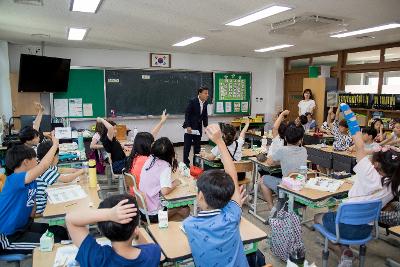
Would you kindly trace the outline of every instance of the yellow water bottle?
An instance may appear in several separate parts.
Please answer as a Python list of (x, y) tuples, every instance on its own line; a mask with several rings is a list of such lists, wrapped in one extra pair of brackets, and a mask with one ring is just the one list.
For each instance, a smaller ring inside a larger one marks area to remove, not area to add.
[(97, 187), (97, 180), (96, 165), (96, 161), (94, 159), (90, 159), (92, 160), (89, 160), (89, 187), (93, 187), (91, 188)]

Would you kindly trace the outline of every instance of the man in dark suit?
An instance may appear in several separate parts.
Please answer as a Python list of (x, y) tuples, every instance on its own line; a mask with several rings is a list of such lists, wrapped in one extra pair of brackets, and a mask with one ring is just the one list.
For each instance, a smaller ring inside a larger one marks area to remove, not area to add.
[[(186, 129), (186, 133), (184, 135), (184, 144), (183, 161), (188, 167), (190, 163), (189, 155), (191, 148), (193, 142), (194, 148), (194, 154), (198, 154), (200, 151), (200, 145), (202, 133), (202, 126), (207, 127), (208, 125), (207, 101), (208, 97), (208, 87), (200, 87), (198, 90), (198, 96), (190, 100), (185, 112), (185, 121), (182, 127)], [(194, 130), (198, 130), (199, 135), (194, 134)]]

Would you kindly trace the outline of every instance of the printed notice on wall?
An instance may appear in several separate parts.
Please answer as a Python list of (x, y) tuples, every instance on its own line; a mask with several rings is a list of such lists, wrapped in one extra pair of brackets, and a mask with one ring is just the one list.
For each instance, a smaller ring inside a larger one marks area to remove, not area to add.
[(224, 111), (224, 103), (222, 102), (216, 102), (216, 112), (219, 113), (223, 113)]
[(93, 112), (92, 103), (85, 103), (87, 104), (83, 104), (83, 116), (86, 117), (91, 117), (93, 116)]
[(241, 111), (244, 112), (248, 112), (248, 102), (241, 102)]
[(72, 117), (81, 117), (83, 116), (82, 105), (82, 98), (72, 98), (68, 100), (69, 106), (69, 116)]
[(227, 113), (231, 113), (232, 111), (232, 102), (225, 102), (225, 112)]
[(54, 107), (55, 117), (68, 117), (68, 99), (54, 99)]

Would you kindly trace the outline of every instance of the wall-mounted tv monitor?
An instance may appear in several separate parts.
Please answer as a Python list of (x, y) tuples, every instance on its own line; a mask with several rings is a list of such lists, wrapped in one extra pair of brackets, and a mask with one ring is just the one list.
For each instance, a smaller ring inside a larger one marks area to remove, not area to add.
[(68, 83), (70, 68), (70, 59), (59, 58), (24, 54), (21, 54), (20, 63), (19, 77), (18, 92), (66, 92), (68, 87)]

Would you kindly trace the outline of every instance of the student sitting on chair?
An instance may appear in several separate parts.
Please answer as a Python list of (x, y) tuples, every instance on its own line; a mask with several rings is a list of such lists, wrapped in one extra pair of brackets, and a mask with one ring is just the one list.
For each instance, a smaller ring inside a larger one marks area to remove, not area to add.
[(232, 158), (224, 142), (222, 133), (218, 125), (214, 124), (207, 127), (206, 132), (208, 136), (217, 146), (220, 152), (224, 170), (209, 170), (203, 173), (197, 181), (197, 200), (200, 210), (197, 217), (190, 216), (183, 222), (183, 226), (187, 234), (193, 257), (196, 266), (217, 266), (215, 265), (227, 267), (239, 266), (244, 267), (249, 266), (244, 251), (243, 244), (241, 239), (239, 227), (242, 211), (241, 207), (245, 199), (239, 189), (236, 171)]
[(34, 248), (39, 246), (41, 236), (48, 230), (54, 234), (54, 242), (59, 242), (68, 239), (67, 231), (62, 226), (50, 226), (47, 224), (34, 222), (32, 217), (35, 213), (35, 200), (37, 188), (36, 179), (48, 169), (58, 148), (58, 139), (52, 136), (53, 145), (46, 155), (42, 159), (38, 165), (35, 151), (30, 147), (26, 145), (16, 145), (8, 150), (5, 159), (8, 176), (0, 196), (0, 254), (31, 254)]
[[(64, 168), (63, 171), (66, 174), (60, 174), (57, 166), (59, 159), (59, 150), (57, 149), (49, 168), (41, 175), (36, 179), (37, 184), (36, 203), (36, 214), (42, 214), (46, 207), (47, 201), (47, 197), (46, 188), (51, 185), (58, 181), (65, 183), (71, 182), (84, 173), (84, 169), (78, 169)], [(39, 161), (41, 161), (49, 151), (52, 146), (52, 141), (45, 141), (40, 143), (37, 149), (37, 156)]]
[[(354, 183), (348, 194), (348, 202), (358, 202), (372, 200), (382, 200), (382, 207), (385, 207), (395, 196), (399, 196), (400, 176), (400, 154), (388, 147), (384, 147), (378, 152), (373, 153), (371, 161), (366, 150), (365, 150), (363, 138), (358, 124), (353, 113), (347, 104), (341, 104), (341, 108), (348, 123), (350, 132), (352, 134), (355, 145), (356, 156), (358, 164), (353, 168), (356, 175)], [(373, 229), (373, 225), (349, 225), (341, 223), (339, 227), (340, 237), (347, 239), (362, 239), (368, 237)], [(321, 224), (332, 233), (336, 234), (335, 223), (336, 212), (327, 212), (329, 213), (315, 215), (314, 219), (315, 223)], [(352, 252), (347, 246), (335, 245), (332, 247), (341, 251), (341, 266), (352, 266)]]
[[(250, 122), (248, 116), (245, 121), (245, 125), (241, 131), (239, 136), (236, 140), (236, 128), (229, 124), (222, 124), (221, 130), (223, 134), (223, 139), (228, 149), (228, 151), (234, 161), (240, 161), (242, 158), (242, 148), (245, 141), (245, 135), (248, 129)], [(211, 151), (211, 153), (201, 152), (200, 155), (210, 160), (214, 160), (216, 157), (220, 156), (220, 152), (218, 146), (215, 146)], [(239, 180), (243, 180), (245, 177), (245, 173), (238, 173)]]
[(22, 144), (25, 144), (29, 146), (34, 148), (36, 152), (36, 147), (40, 142), (43, 138), (43, 137), (39, 131), (40, 126), (43, 114), (44, 108), (40, 103), (35, 103), (35, 107), (37, 110), (37, 115), (34, 121), (32, 126), (26, 126), (21, 129), (19, 133), (19, 138)]
[(386, 136), (383, 130), (384, 126), (383, 121), (379, 118), (377, 118), (373, 120), (371, 124), (371, 128), (373, 128), (377, 131), (377, 135), (375, 139), (373, 140), (378, 143), (379, 143), (385, 140), (386, 138)]
[[(155, 267), (160, 265), (161, 251), (160, 247), (156, 244), (142, 244), (132, 246), (133, 240), (141, 240), (138, 229), (139, 217), (137, 214), (137, 203), (135, 198), (126, 194), (111, 196), (102, 201), (97, 209), (86, 207), (82, 207), (66, 214), (66, 224), (73, 243), (79, 248), (76, 258), (81, 267), (91, 266), (102, 267), (126, 266), (139, 267)], [(89, 234), (88, 225), (96, 223), (102, 235), (103, 235), (111, 241), (111, 246), (98, 244), (93, 236)]]
[[(374, 141), (377, 135), (377, 131), (374, 128), (370, 127), (365, 127), (367, 128), (362, 129), (362, 138), (364, 142), (364, 148), (366, 153), (370, 155), (372, 155), (375, 150), (378, 149), (379, 149), (380, 145)], [(353, 152), (355, 151), (355, 147), (354, 145), (349, 148), (349, 151)]]
[(273, 138), (270, 146), (268, 152), (267, 157), (272, 157), (275, 153), (279, 149), (284, 146), (284, 141), (285, 137), (284, 136), (287, 125), (288, 124), (284, 121), (290, 113), (289, 110), (285, 110), (280, 113), (277, 118), (274, 124), (272, 131)]
[(97, 122), (103, 123), (106, 128), (106, 130), (101, 137), (101, 141), (106, 152), (110, 153), (111, 156), (113, 172), (116, 174), (121, 174), (122, 170), (125, 166), (126, 156), (124, 151), (120, 143), (116, 138), (116, 123), (112, 121), (108, 121), (102, 118), (97, 117)]
[[(304, 135), (304, 128), (301, 126), (297, 126), (292, 122), (287, 125), (285, 132), (285, 141), (287, 142), (287, 146), (284, 146), (277, 150), (271, 157), (267, 159), (267, 164), (272, 166), (281, 164), (282, 174), (284, 178), (293, 172), (298, 172), (299, 166), (307, 166), (307, 150), (301, 146)], [(269, 175), (263, 175), (260, 185), (263, 196), (267, 203), (269, 209), (272, 210), (273, 206), (273, 200), (272, 193), (277, 191), (277, 186), (281, 183), (282, 178)]]
[(328, 118), (327, 120), (329, 124), (329, 126), (334, 137), (333, 148), (336, 151), (344, 151), (348, 150), (349, 147), (353, 145), (353, 142), (350, 134), (348, 125), (345, 119), (340, 120), (339, 122), (339, 116), (340, 110), (338, 107), (337, 110), (336, 115), (334, 120), (332, 124), (333, 107), (331, 107), (328, 112)]
[(127, 160), (127, 164), (126, 169), (132, 174), (133, 174), (136, 180), (136, 185), (140, 185), (140, 175), (143, 168), (144, 164), (150, 155), (151, 150), (151, 146), (153, 143), (155, 138), (163, 125), (167, 119), (168, 115), (166, 113), (166, 109), (161, 116), (160, 122), (154, 127), (151, 133), (145, 132), (141, 132), (137, 133), (134, 140), (132, 149), (129, 157)]
[(381, 145), (390, 145), (399, 146), (400, 144), (400, 120), (396, 119), (394, 124), (392, 133), (389, 136), (385, 141), (381, 142)]
[[(154, 223), (158, 222), (158, 211), (163, 209), (161, 204), (160, 193), (165, 196), (169, 194), (181, 183), (179, 179), (172, 181), (172, 173), (176, 171), (177, 167), (177, 163), (175, 151), (172, 143), (167, 137), (162, 137), (154, 142), (151, 148), (151, 154), (145, 163), (141, 172), (141, 177), (139, 187), (141, 191), (145, 194), (149, 217), (151, 222)], [(188, 206), (176, 208), (168, 209), (168, 218), (174, 220), (181, 220), (185, 218), (189, 215), (190, 210)]]
[(307, 122), (304, 126), (305, 130), (307, 131), (311, 131), (315, 130), (316, 126), (316, 122), (313, 118), (311, 113), (309, 112), (308, 112), (304, 114), (307, 118)]

